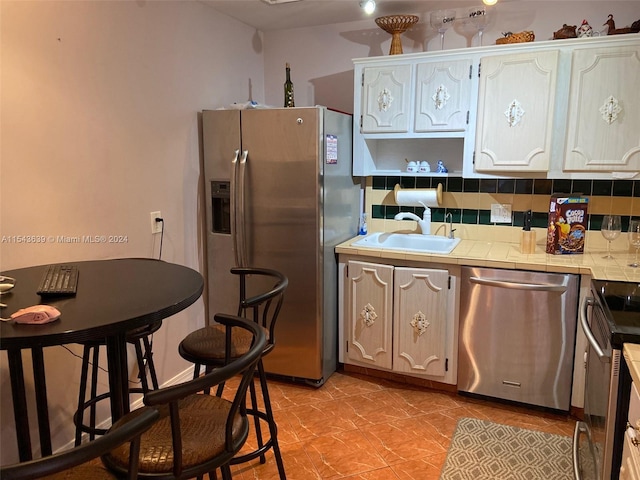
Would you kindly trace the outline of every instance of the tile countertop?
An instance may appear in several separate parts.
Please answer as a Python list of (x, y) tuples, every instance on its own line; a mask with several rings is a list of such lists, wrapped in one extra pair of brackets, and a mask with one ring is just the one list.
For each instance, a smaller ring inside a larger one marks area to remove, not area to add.
[(633, 261), (634, 256), (632, 252), (612, 250), (613, 259), (609, 260), (602, 258), (606, 251), (601, 249), (596, 249), (590, 253), (561, 255), (547, 254), (541, 246), (537, 245), (534, 254), (521, 254), (519, 243), (497, 242), (463, 239), (455, 249), (448, 255), (418, 253), (384, 249), (351, 247), (351, 243), (363, 237), (355, 237), (336, 246), (335, 251), (339, 254), (347, 254), (389, 259), (396, 259), (460, 265), (553, 272), (591, 275), (593, 279), (640, 282), (640, 268), (632, 268), (627, 265)]
[(632, 378), (635, 385), (640, 385), (640, 344), (625, 343), (623, 349), (623, 355), (628, 366)]

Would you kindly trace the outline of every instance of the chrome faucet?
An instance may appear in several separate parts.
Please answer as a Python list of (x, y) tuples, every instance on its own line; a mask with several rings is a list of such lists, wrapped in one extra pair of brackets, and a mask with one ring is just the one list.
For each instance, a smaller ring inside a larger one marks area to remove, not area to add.
[(455, 239), (454, 234), (453, 232), (457, 229), (453, 229), (453, 222), (452, 215), (450, 212), (445, 215), (445, 223), (447, 220), (447, 216), (449, 219), (449, 231), (448, 238), (451, 239)]
[(431, 212), (430, 208), (425, 206), (425, 208), (422, 219), (413, 213), (407, 212), (401, 212), (395, 215), (394, 220), (403, 220), (407, 219), (416, 221), (423, 235), (430, 235)]

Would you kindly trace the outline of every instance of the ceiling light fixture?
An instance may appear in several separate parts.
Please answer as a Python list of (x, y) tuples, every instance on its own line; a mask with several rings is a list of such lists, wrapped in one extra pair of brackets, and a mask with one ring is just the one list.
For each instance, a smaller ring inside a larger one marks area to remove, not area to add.
[(374, 0), (361, 0), (360, 2), (360, 6), (364, 11), (368, 15), (372, 14), (375, 10), (376, 6), (376, 4)]
[(486, 6), (487, 5), (491, 6), (496, 4), (498, 0), (483, 0), (483, 2)]
[(302, 0), (261, 0), (265, 3), (272, 5), (288, 3), (296, 2)]

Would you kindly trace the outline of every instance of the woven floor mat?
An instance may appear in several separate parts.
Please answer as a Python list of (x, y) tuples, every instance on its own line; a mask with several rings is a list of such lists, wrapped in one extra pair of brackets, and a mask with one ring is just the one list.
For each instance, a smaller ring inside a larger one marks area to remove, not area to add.
[(462, 418), (458, 422), (441, 475), (439, 480), (573, 480), (571, 437), (540, 432), (499, 424), (493, 422), (469, 418)]

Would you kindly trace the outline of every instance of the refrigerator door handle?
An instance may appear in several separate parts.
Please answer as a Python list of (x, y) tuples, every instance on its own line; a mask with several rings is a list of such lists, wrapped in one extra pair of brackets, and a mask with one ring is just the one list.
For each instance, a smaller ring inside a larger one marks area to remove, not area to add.
[(236, 190), (236, 208), (234, 211), (236, 218), (236, 264), (240, 267), (248, 267), (247, 255), (246, 232), (245, 211), (246, 207), (245, 202), (246, 176), (246, 166), (248, 155), (248, 150), (244, 150), (237, 165)]
[(239, 266), (239, 254), (237, 238), (238, 238), (237, 225), (237, 219), (236, 215), (237, 207), (237, 167), (239, 159), (240, 151), (238, 148), (235, 152), (232, 162), (230, 181), (230, 225), (232, 245), (234, 256), (235, 266)]

